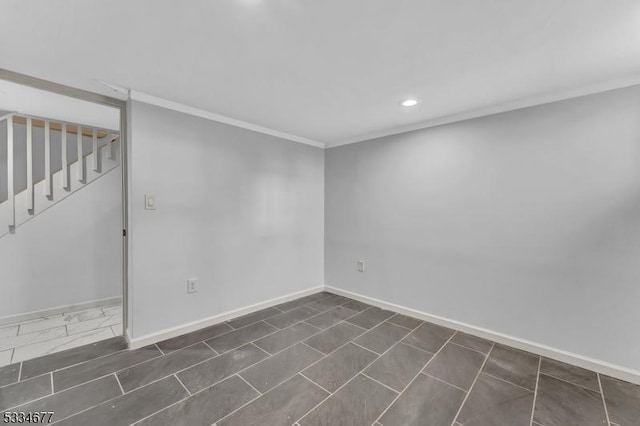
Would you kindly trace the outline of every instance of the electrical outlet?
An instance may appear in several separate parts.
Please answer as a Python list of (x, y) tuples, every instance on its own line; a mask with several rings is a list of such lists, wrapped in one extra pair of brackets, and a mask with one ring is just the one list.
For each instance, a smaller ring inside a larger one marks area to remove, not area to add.
[(364, 272), (365, 269), (365, 265), (364, 260), (358, 260), (357, 263), (357, 270), (360, 272)]
[(197, 293), (198, 289), (198, 280), (194, 278), (195, 279), (188, 279), (187, 282), (187, 293)]

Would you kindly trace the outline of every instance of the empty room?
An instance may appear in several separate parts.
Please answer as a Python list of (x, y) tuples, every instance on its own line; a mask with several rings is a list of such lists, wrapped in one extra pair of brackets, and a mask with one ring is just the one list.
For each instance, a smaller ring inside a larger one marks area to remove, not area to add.
[(640, 426), (640, 3), (636, 0), (339, 0), (135, 0), (3, 0), (0, 6), (0, 424), (243, 426)]

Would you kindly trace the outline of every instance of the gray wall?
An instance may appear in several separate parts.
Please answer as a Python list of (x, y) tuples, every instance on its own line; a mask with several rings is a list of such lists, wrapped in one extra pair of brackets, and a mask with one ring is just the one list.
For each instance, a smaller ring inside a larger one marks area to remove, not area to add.
[[(130, 332), (134, 338), (209, 317), (323, 284), (324, 186), (324, 150), (206, 120), (138, 102), (129, 103), (131, 141), (130, 224), (131, 233)], [(157, 211), (144, 210), (144, 193), (156, 195)], [(199, 277), (199, 293), (186, 294), (186, 279)]]
[(122, 191), (121, 167), (116, 167), (16, 229), (15, 234), (5, 234), (0, 240), (0, 317), (10, 316), (103, 299), (122, 296)]
[[(640, 369), (640, 171), (640, 88), (634, 87), (326, 150), (325, 268), (326, 284), (430, 313), (637, 370)], [(356, 272), (356, 259), (365, 259), (366, 272)]]

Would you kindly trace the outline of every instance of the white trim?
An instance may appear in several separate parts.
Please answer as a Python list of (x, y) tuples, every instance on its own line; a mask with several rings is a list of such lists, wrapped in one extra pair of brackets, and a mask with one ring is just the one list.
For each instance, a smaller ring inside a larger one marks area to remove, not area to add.
[(122, 299), (119, 295), (118, 297), (113, 297), (96, 300), (74, 304), (65, 305), (52, 308), (9, 316), (7, 316), (0, 318), (0, 326), (17, 322), (28, 321), (26, 320), (56, 315), (63, 313), (73, 311), (77, 311), (121, 303)]
[(130, 90), (130, 99), (183, 113), (194, 116), (230, 125), (292, 141), (320, 148), (325, 148), (325, 144), (321, 142), (257, 125), (197, 108), (175, 102), (134, 90)]
[(586, 96), (633, 86), (640, 85), (640, 75), (629, 78), (597, 83), (585, 87), (543, 94), (481, 108), (470, 111), (466, 111), (424, 121), (405, 125), (393, 128), (389, 128), (333, 143), (327, 143), (325, 148), (331, 148), (399, 134), (482, 117), (540, 105)]
[(424, 320), (429, 322), (513, 347), (593, 371), (622, 380), (640, 385), (640, 371), (630, 369), (562, 350), (501, 333), (442, 317), (430, 314), (403, 306), (390, 303), (356, 293), (344, 290), (331, 286), (324, 286), (326, 291), (350, 298), (382, 308)]
[(168, 339), (221, 323), (228, 320), (252, 313), (256, 311), (320, 292), (324, 290), (324, 286), (321, 285), (258, 303), (209, 317), (205, 319), (191, 322), (152, 333), (136, 338), (132, 338), (127, 333), (126, 337), (128, 341), (130, 350), (136, 349)]

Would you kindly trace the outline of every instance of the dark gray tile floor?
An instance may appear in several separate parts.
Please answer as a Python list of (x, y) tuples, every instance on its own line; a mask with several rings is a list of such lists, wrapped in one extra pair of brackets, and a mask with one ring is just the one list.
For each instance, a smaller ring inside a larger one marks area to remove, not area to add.
[(573, 426), (640, 426), (640, 387), (582, 369), (349, 299), (327, 293), (317, 293), (134, 351), (126, 350), (124, 342), (117, 338), (0, 368), (0, 411), (54, 411), (53, 422), (62, 425), (176, 425), (195, 426), (298, 425), (400, 426), (409, 425), (483, 426)]

